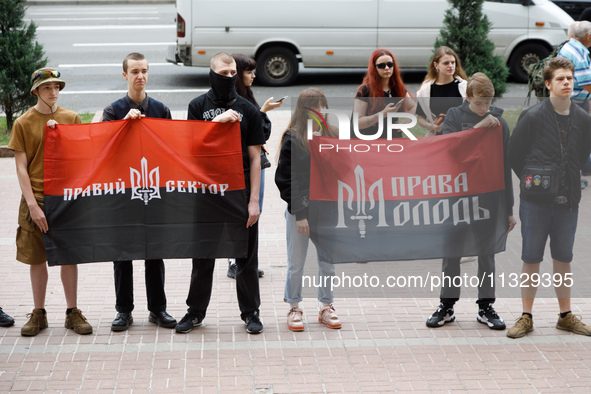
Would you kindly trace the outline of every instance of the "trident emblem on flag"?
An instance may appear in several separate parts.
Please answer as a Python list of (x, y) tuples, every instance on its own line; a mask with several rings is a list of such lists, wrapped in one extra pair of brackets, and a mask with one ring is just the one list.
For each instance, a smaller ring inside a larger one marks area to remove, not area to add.
[[(361, 239), (366, 237), (366, 225), (365, 221), (373, 219), (373, 216), (366, 213), (366, 204), (365, 181), (364, 172), (359, 164), (355, 169), (356, 188), (357, 202), (355, 215), (350, 216), (350, 220), (358, 220), (358, 226)], [(347, 228), (345, 223), (344, 204), (344, 199), (345, 189), (347, 192), (347, 208), (354, 211), (353, 206), (353, 201), (354, 193), (352, 188), (345, 183), (339, 180), (338, 183), (338, 222), (336, 228)], [(382, 179), (373, 183), (369, 189), (368, 194), (370, 203), (369, 210), (372, 210), (376, 204), (374, 197), (374, 192), (377, 188), (378, 194), (378, 223), (377, 227), (387, 227), (385, 216), (385, 205)]]
[(131, 199), (140, 199), (144, 201), (145, 205), (147, 205), (149, 200), (156, 198), (160, 199), (159, 182), (159, 166), (150, 171), (148, 176), (148, 165), (145, 156), (141, 161), (141, 173), (137, 170), (130, 167), (131, 190), (132, 192)]

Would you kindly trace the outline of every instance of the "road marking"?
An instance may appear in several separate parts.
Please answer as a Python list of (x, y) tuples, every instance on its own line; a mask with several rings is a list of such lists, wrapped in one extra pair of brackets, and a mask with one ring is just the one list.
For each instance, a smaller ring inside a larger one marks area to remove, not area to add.
[(172, 25), (103, 25), (81, 26), (41, 26), (37, 27), (37, 31), (59, 31), (82, 30), (142, 30), (165, 29), (176, 29), (176, 25), (170, 24)]
[[(120, 20), (124, 21), (135, 20), (143, 20), (141, 21), (150, 20), (157, 20), (161, 18), (156, 16), (157, 17), (115, 17), (117, 18), (111, 17), (101, 17), (79, 18), (54, 18), (56, 17), (48, 18), (34, 18), (34, 22), (45, 21), (109, 21)], [(30, 22), (33, 20), (29, 19), (24, 21)]]
[(176, 42), (154, 42), (150, 43), (77, 43), (71, 44), (75, 47), (101, 47), (106, 46), (104, 47), (117, 46), (133, 46), (131, 47), (140, 46), (163, 46), (176, 45)]
[[(120, 63), (111, 63), (109, 64), (62, 64), (58, 65), (58, 68), (77, 68), (98, 67), (120, 67), (123, 65)], [(149, 63), (150, 68), (151, 67), (156, 66), (172, 66), (175, 64), (171, 63)]]
[[(89, 90), (85, 91), (64, 91), (60, 92), (60, 95), (90, 94), (123, 94), (129, 92), (126, 90)], [(146, 90), (147, 93), (193, 93), (206, 92), (210, 89), (155, 89), (153, 90)]]
[[(86, 13), (82, 13), (78, 11), (70, 11), (72, 12), (64, 11), (53, 11), (55, 12), (47, 11), (41, 12), (27, 12), (27, 15), (40, 15), (44, 16), (55, 15), (61, 16), (68, 15), (87, 15)], [(147, 14), (158, 14), (160, 11), (139, 11), (132, 9), (126, 9), (124, 10), (117, 10), (117, 14), (129, 13), (133, 13), (134, 15)], [(90, 10), (86, 10), (90, 13), (94, 15), (99, 15), (103, 14), (108, 15), (113, 15), (113, 11), (106, 11)]]

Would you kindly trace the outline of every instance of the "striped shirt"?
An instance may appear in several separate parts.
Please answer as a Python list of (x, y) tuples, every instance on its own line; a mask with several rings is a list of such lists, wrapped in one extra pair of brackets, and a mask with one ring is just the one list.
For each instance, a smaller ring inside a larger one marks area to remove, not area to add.
[(558, 56), (564, 57), (570, 60), (574, 65), (575, 70), (574, 73), (574, 87), (570, 98), (577, 98), (582, 100), (587, 97), (588, 93), (583, 87), (583, 86), (591, 84), (591, 61), (589, 57), (589, 50), (579, 41), (573, 38), (571, 38), (562, 48), (558, 54)]

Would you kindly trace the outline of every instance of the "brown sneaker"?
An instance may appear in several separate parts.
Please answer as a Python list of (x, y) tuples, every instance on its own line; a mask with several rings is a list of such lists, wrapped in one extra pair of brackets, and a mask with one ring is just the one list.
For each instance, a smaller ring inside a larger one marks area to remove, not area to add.
[(570, 331), (576, 334), (582, 335), (591, 336), (591, 328), (583, 323), (581, 319), (569, 312), (566, 316), (567, 317), (561, 318), (559, 314), (558, 321), (555, 328), (562, 330)]
[(28, 321), (21, 329), (21, 336), (35, 336), (43, 329), (48, 328), (48, 322), (46, 316), (41, 309), (37, 308), (27, 315)]
[(511, 338), (520, 338), (524, 336), (529, 332), (533, 331), (533, 319), (526, 315), (522, 315), (516, 322), (514, 326), (507, 331), (507, 336)]
[(90, 334), (93, 332), (92, 326), (88, 323), (86, 318), (82, 314), (81, 310), (77, 308), (73, 308), (72, 312), (66, 315), (65, 327), (69, 329), (73, 329), (76, 333), (81, 335)]

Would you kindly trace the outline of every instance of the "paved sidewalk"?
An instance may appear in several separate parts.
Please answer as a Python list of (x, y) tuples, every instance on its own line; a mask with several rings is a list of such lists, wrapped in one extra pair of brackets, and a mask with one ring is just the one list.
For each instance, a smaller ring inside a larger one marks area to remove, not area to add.
[[(63, 327), (65, 302), (57, 268), (51, 268), (47, 297), (49, 327), (34, 338), (20, 337), (20, 330), (33, 306), (27, 267), (14, 261), (18, 203), (20, 194), (13, 159), (4, 157), (0, 162), (0, 307), (17, 319), (14, 328), (0, 328), (0, 392), (153, 392), (205, 392), (281, 393), (296, 392), (390, 392), (403, 391), (436, 392), (466, 391), (551, 392), (589, 392), (591, 385), (591, 339), (555, 329), (557, 306), (555, 299), (536, 299), (535, 330), (525, 338), (513, 340), (506, 337), (506, 331), (493, 331), (476, 321), (476, 306), (473, 298), (462, 299), (456, 306), (456, 322), (437, 329), (426, 328), (425, 321), (439, 303), (437, 298), (337, 299), (335, 305), (344, 327), (331, 331), (317, 322), (317, 305), (313, 298), (303, 302), (306, 331), (294, 334), (286, 326), (287, 305), (282, 301), (286, 267), (284, 205), (273, 182), (275, 166), (266, 171), (266, 194), (260, 230), (260, 265), (266, 274), (261, 280), (261, 314), (265, 327), (262, 335), (248, 335), (240, 318), (235, 293), (235, 281), (226, 277), (226, 263), (220, 260), (215, 273), (214, 291), (204, 326), (185, 335), (148, 323), (142, 262), (135, 262), (135, 298), (134, 323), (127, 332), (110, 332), (110, 323), (115, 316), (112, 262), (79, 265), (79, 306), (95, 329), (93, 335), (79, 336)], [(191, 264), (189, 260), (166, 260), (168, 311), (179, 320), (185, 314)], [(591, 251), (590, 190), (584, 190), (575, 253), (575, 263), (585, 263)], [(270, 115), (274, 128), (268, 147), (274, 159), (281, 134), (289, 119), (288, 111), (272, 111)], [(510, 234), (507, 251), (497, 256), (499, 264), (520, 264), (520, 236), (519, 229)], [(509, 326), (521, 314), (520, 299), (501, 299), (494, 305)], [(591, 303), (589, 299), (575, 299), (572, 312), (583, 316), (591, 324)], [(435, 273), (440, 267), (440, 261), (425, 262)], [(462, 264), (463, 271), (476, 269), (474, 263)]]

